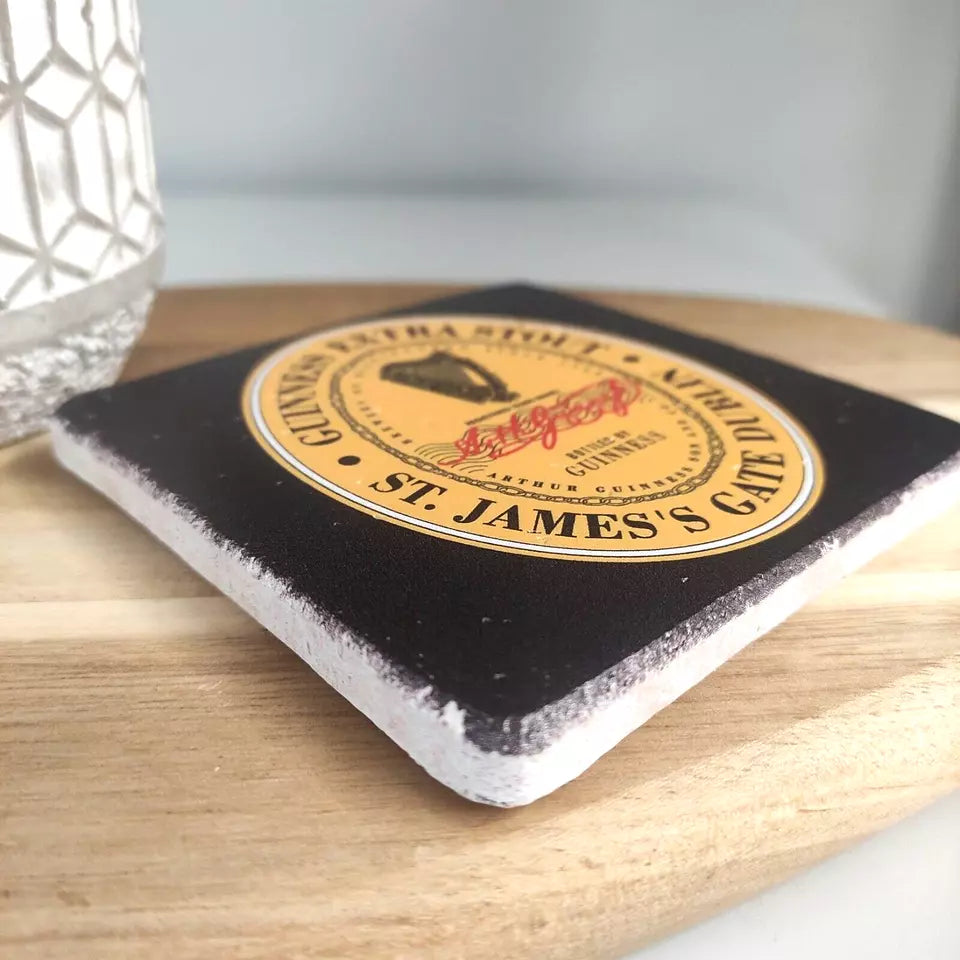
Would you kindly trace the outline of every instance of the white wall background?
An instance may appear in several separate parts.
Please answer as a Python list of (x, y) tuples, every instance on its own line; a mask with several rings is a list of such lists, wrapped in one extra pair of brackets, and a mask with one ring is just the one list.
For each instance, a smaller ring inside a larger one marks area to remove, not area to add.
[(598, 196), (702, 196), (732, 200), (769, 215), (812, 242), (898, 315), (945, 325), (960, 317), (960, 0), (488, 0), (483, 3), (441, 0), (140, 0), (162, 187), (170, 193), (252, 191)]

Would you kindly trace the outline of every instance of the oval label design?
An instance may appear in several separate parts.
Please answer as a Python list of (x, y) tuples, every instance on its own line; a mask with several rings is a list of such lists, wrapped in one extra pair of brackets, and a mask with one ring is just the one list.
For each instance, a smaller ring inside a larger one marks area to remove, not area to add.
[(380, 519), (428, 534), (496, 550), (566, 559), (633, 561), (676, 559), (733, 550), (773, 536), (799, 521), (817, 502), (825, 479), (821, 458), (809, 435), (786, 411), (749, 386), (703, 364), (640, 341), (535, 320), (459, 315), (399, 317), (319, 332), (280, 349), (256, 366), (244, 387), (243, 412), (248, 427), (265, 450), (292, 474), (324, 493)]

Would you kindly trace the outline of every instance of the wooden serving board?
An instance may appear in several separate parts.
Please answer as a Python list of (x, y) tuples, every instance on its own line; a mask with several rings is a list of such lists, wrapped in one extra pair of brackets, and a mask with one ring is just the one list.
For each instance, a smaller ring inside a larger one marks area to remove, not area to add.
[[(502, 811), (466, 802), (432, 780), (293, 655), (111, 505), (56, 467), (43, 438), (0, 449), (0, 955), (19, 958), (358, 957), (614, 957), (726, 906), (859, 839), (960, 786), (960, 511), (954, 511), (811, 604), (645, 725), (576, 781), (530, 807)], [(808, 309), (667, 296), (594, 293), (603, 303), (746, 346), (960, 418), (960, 341), (928, 330)], [(133, 377), (238, 347), (451, 292), (436, 286), (318, 286), (165, 291), (126, 373)]]

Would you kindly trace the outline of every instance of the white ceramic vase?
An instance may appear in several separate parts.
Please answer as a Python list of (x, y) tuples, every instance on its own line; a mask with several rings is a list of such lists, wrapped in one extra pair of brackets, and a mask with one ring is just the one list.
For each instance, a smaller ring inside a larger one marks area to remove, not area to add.
[(163, 264), (163, 223), (156, 185), (135, 0), (0, 0), (0, 443), (40, 430), (46, 416), (71, 394), (113, 382), (144, 325)]

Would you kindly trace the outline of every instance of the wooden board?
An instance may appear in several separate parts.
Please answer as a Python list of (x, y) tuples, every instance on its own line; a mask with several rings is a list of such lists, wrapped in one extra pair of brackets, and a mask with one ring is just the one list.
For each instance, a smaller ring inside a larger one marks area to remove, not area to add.
[[(471, 804), (437, 784), (296, 658), (114, 508), (53, 465), (45, 439), (0, 449), (0, 955), (20, 958), (207, 957), (613, 957), (743, 898), (960, 787), (960, 511), (921, 531), (760, 640), (621, 744), (578, 780), (530, 807), (504, 811)], [(796, 362), (960, 418), (960, 342), (936, 332), (814, 310), (689, 298), (596, 293), (602, 302)], [(225, 350), (448, 292), (438, 287), (326, 286), (165, 292), (127, 373), (133, 377)]]

